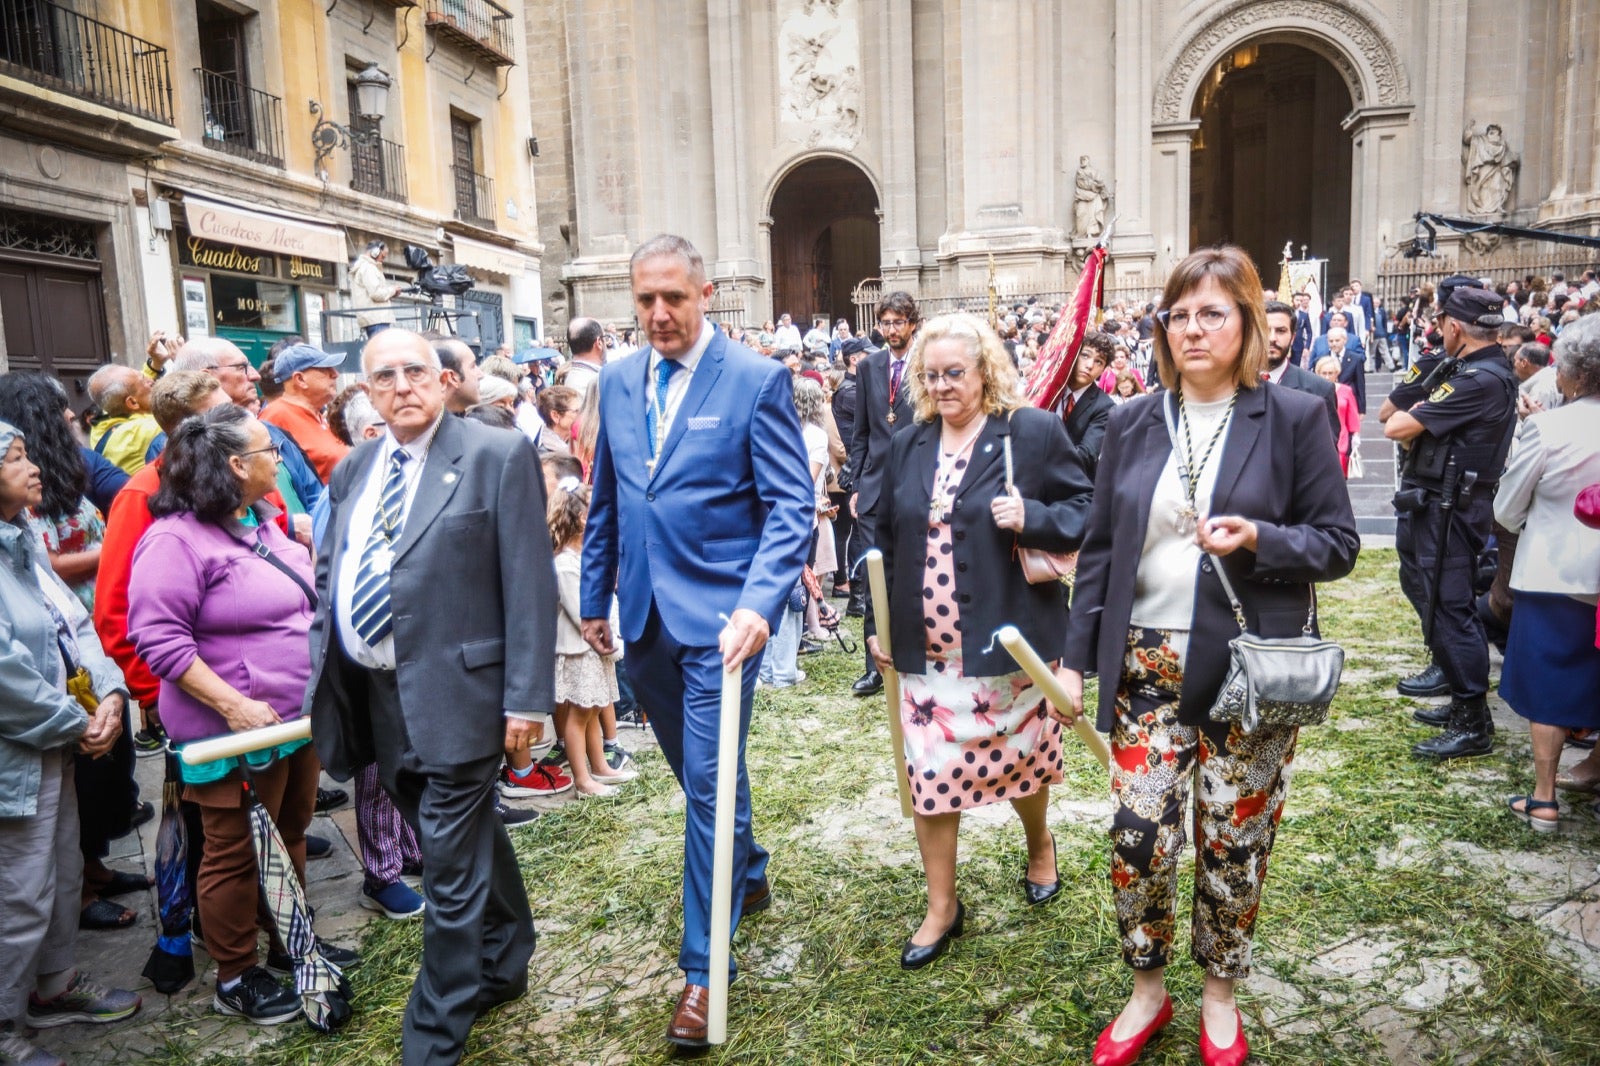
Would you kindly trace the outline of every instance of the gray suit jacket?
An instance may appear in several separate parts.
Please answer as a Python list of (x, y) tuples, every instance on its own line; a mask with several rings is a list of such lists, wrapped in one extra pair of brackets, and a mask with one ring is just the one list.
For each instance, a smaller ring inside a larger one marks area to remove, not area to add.
[(1337, 444), (1340, 433), (1340, 424), (1337, 406), (1337, 396), (1334, 384), (1314, 373), (1296, 366), (1291, 362), (1286, 366), (1280, 382), (1282, 386), (1315, 396), (1323, 401), (1328, 414), (1333, 443)]
[[(445, 416), (427, 454), (416, 493), (396, 547), (391, 583), (398, 688), (411, 745), (426, 766), (452, 766), (486, 759), (504, 748), (504, 712), (544, 713), (552, 710), (556, 590), (540, 461), (525, 435)], [(329, 532), (316, 568), (320, 600), (310, 632), (313, 673), (305, 702), (318, 752), (329, 773), (343, 780), (374, 758), (363, 671), (342, 651), (333, 600), (339, 566), (359, 564), (344, 551), (351, 510), (381, 449), (376, 441), (361, 445), (338, 464), (329, 483)]]

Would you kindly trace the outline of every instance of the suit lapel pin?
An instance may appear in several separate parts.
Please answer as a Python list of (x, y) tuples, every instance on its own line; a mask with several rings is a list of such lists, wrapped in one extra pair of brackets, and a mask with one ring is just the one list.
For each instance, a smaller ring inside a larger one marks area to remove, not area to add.
[(985, 445), (983, 452), (987, 454), (991, 453), (993, 449), (993, 445), (992, 442)]
[(446, 485), (453, 484), (457, 480), (458, 476), (455, 472), (446, 472), (443, 476), (443, 480)]

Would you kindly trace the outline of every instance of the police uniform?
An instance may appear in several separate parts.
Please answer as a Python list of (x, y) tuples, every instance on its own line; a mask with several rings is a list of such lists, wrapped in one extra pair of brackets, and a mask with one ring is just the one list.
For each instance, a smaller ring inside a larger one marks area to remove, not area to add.
[[(1493, 730), (1486, 705), (1489, 665), (1486, 635), (1476, 611), (1473, 584), (1477, 560), (1492, 529), (1493, 488), (1500, 477), (1516, 420), (1517, 383), (1502, 348), (1491, 343), (1453, 362), (1423, 400), (1408, 412), (1425, 430), (1411, 442), (1402, 475), (1402, 493), (1422, 502), (1410, 516), (1410, 541), (1421, 586), (1423, 613), (1435, 573), (1440, 574), (1437, 601), (1428, 635), (1429, 648), (1449, 683), (1451, 702), (1446, 719), (1447, 733), (1414, 749), (1419, 754), (1446, 758), (1485, 751)], [(1498, 319), (1501, 299), (1484, 289), (1455, 292), (1445, 309), (1466, 322)], [(1454, 515), (1445, 506), (1447, 493), (1455, 497)], [(1443, 552), (1442, 571), (1436, 565)]]

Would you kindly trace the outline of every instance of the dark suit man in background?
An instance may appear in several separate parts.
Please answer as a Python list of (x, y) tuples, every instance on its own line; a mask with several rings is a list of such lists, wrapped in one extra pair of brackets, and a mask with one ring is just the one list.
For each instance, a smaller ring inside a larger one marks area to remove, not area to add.
[[(857, 520), (856, 534), (864, 552), (870, 549), (891, 437), (912, 422), (913, 411), (904, 374), (910, 346), (920, 320), (914, 299), (904, 291), (887, 293), (877, 308), (878, 326), (886, 347), (862, 359), (857, 368), (857, 400), (855, 434), (850, 448), (849, 481), (853, 488), (849, 507)], [(869, 652), (864, 652), (866, 670), (851, 688), (857, 696), (870, 696), (882, 690), (883, 681)], [(866, 574), (857, 574), (864, 598)]]
[(1366, 412), (1365, 385), (1365, 355), (1351, 347), (1347, 330), (1337, 325), (1330, 328), (1326, 337), (1329, 355), (1340, 360), (1339, 381), (1350, 386), (1354, 393), (1358, 410), (1363, 416)]
[(1293, 329), (1292, 360), (1295, 366), (1309, 370), (1310, 350), (1316, 336), (1309, 310), (1309, 294), (1302, 292), (1293, 294)]
[(1094, 480), (1107, 423), (1115, 406), (1110, 397), (1096, 383), (1121, 347), (1116, 339), (1101, 331), (1089, 331), (1084, 336), (1077, 359), (1068, 380), (1066, 391), (1058, 405), (1068, 436), (1082, 463), (1090, 482)]
[[(419, 334), (391, 327), (367, 342), (362, 360), (386, 434), (360, 446), (339, 465), (330, 481), (328, 550), (318, 559), (319, 606), (311, 628), (312, 682), (306, 697), (318, 753), (329, 772), (342, 779), (375, 760), (383, 786), (417, 834), (424, 862), (424, 956), (404, 1017), (401, 1059), (408, 1066), (456, 1063), (476, 1016), (525, 993), (536, 932), (515, 854), (496, 809), (496, 784), (505, 748), (525, 745), (534, 722), (553, 709), (555, 579), (545, 523), (545, 500), (539, 460), (526, 437), (443, 415), (444, 389), (438, 355)], [(439, 595), (448, 588), (451, 611), (438, 611)]]
[(1314, 373), (1296, 366), (1290, 356), (1295, 337), (1295, 311), (1281, 301), (1268, 301), (1265, 305), (1267, 329), (1268, 353), (1266, 379), (1280, 385), (1316, 396), (1323, 400), (1327, 409), (1333, 442), (1337, 444), (1340, 429), (1337, 405), (1337, 395), (1334, 385)]
[(854, 614), (864, 614), (864, 583), (860, 577), (852, 578), (857, 563), (864, 550), (859, 537), (855, 535), (855, 519), (849, 506), (850, 490), (848, 452), (854, 440), (857, 409), (856, 375), (858, 363), (871, 346), (866, 339), (853, 337), (843, 341), (839, 349), (838, 366), (843, 369), (844, 375), (831, 400), (831, 408), (840, 438), (846, 449), (847, 459), (840, 472), (839, 494), (830, 493), (831, 502), (839, 505), (833, 521), (837, 556), (847, 564), (835, 578), (834, 595), (848, 595), (851, 600), (846, 610)]

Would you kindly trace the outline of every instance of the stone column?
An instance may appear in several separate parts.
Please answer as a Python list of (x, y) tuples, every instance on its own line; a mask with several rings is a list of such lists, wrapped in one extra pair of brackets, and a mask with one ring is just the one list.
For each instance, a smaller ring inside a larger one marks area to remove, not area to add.
[[(1146, 133), (1152, 112), (1154, 65), (1152, 53), (1156, 34), (1151, 31), (1158, 25), (1153, 0), (1115, 0), (1115, 78), (1113, 200), (1107, 217), (1116, 219), (1111, 248), (1115, 273), (1119, 279), (1152, 272), (1157, 257), (1157, 243), (1150, 224), (1153, 138)], [(1187, 247), (1187, 224), (1181, 239)], [(1181, 194), (1187, 199), (1187, 177)]]
[(1410, 105), (1361, 108), (1351, 113), (1340, 125), (1352, 138), (1351, 225), (1349, 275), (1366, 279), (1369, 286), (1374, 286), (1377, 269), (1388, 248), (1412, 233), (1412, 217), (1417, 209), (1407, 163), (1413, 157), (1412, 109)]
[(1201, 127), (1198, 120), (1154, 124), (1151, 133), (1152, 162), (1150, 208), (1148, 218), (1154, 254), (1151, 264), (1155, 272), (1164, 273), (1190, 251), (1191, 150), (1193, 134)]
[(911, 0), (887, 0), (870, 6), (878, 12), (878, 24), (876, 32), (877, 54), (872, 63), (876, 74), (876, 127), (882, 132), (882, 224), (880, 242), (880, 257), (886, 284), (893, 276), (899, 285), (916, 278), (923, 262), (917, 238), (917, 182), (915, 149), (916, 133), (911, 42), (913, 15)]
[[(716, 225), (716, 247), (711, 280), (739, 291), (751, 290), (762, 283), (755, 245), (757, 234), (751, 207), (752, 191), (748, 152), (739, 150), (718, 153), (714, 174)], [(708, 34), (710, 54), (711, 128), (715, 130), (749, 131), (746, 91), (747, 74), (741, 4), (735, 0), (708, 0)]]
[(1420, 9), (1423, 75), (1417, 110), (1421, 120), (1420, 171), (1417, 192), (1420, 207), (1446, 214), (1462, 213), (1461, 136), (1465, 123), (1466, 70), (1464, 61), (1468, 36), (1468, 4), (1427, 4)]

